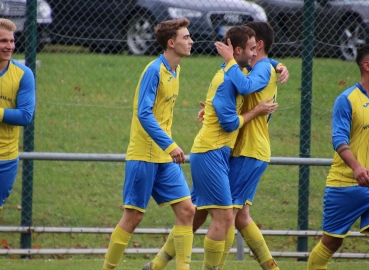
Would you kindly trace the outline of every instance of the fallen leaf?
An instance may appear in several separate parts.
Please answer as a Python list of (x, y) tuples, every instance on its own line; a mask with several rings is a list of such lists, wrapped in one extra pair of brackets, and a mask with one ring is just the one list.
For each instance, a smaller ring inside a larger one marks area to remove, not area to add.
[(1, 242), (1, 246), (2, 244), (3, 248), (8, 249), (9, 248), (8, 243), (6, 239), (2, 239)]
[(133, 244), (132, 242), (133, 247), (138, 248), (142, 247), (141, 246), (141, 244), (137, 242), (133, 241)]

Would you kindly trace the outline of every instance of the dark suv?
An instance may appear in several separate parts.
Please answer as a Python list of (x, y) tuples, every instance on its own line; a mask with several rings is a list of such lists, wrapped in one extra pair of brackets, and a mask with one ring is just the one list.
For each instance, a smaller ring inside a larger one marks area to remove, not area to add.
[(155, 25), (161, 21), (183, 17), (187, 17), (191, 23), (189, 29), (194, 42), (193, 51), (211, 51), (214, 47), (213, 42), (221, 39), (228, 28), (234, 25), (240, 25), (252, 21), (266, 21), (266, 15), (263, 9), (257, 4), (240, 0), (126, 0), (49, 0), (53, 13), (53, 22), (51, 26), (52, 38), (52, 43), (81, 45), (88, 46), (93, 52), (120, 52), (127, 49), (130, 54), (140, 55), (156, 53), (156, 43), (153, 29)]
[[(0, 0), (0, 18), (6, 18), (12, 20), (15, 24), (17, 28), (15, 32), (15, 40), (16, 50), (20, 52), (24, 51), (25, 47), (25, 34), (26, 8), (26, 0)], [(50, 40), (48, 27), (52, 21), (51, 14), (51, 9), (48, 3), (43, 0), (37, 0), (37, 50), (39, 51), (43, 48), (45, 44), (50, 43)]]

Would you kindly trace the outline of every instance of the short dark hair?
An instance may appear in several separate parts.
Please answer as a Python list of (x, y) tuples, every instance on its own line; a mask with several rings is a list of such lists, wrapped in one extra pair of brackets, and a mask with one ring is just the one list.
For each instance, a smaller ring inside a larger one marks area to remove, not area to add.
[(227, 44), (227, 39), (229, 38), (232, 44), (233, 48), (239, 47), (244, 48), (250, 38), (255, 37), (255, 31), (250, 28), (246, 26), (234, 26), (228, 30), (224, 38), (225, 44)]
[(364, 59), (368, 56), (369, 56), (369, 44), (366, 44), (362, 46), (357, 50), (356, 62), (360, 69), (361, 71), (362, 69), (362, 63)]
[(262, 40), (264, 43), (264, 51), (267, 55), (268, 54), (274, 42), (274, 32), (272, 28), (269, 23), (265, 22), (250, 22), (246, 24), (244, 24), (254, 30), (256, 34), (255, 37), (256, 41)]
[(154, 28), (156, 39), (160, 46), (161, 46), (163, 50), (167, 50), (167, 43), (169, 39), (175, 39), (177, 34), (177, 30), (187, 27), (190, 25), (190, 21), (186, 18), (179, 18), (181, 19), (168, 20), (160, 23)]

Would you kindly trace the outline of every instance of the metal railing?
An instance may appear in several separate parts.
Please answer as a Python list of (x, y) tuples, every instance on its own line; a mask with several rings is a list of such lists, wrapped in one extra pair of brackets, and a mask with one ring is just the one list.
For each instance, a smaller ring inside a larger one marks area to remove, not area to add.
[[(47, 160), (70, 161), (89, 161), (112, 162), (125, 162), (126, 154), (109, 154), (87, 153), (67, 153), (45, 152), (21, 152), (19, 156), (21, 160)], [(72, 227), (44, 227), (10, 226), (0, 226), (0, 232), (27, 234), (38, 233), (81, 233), (104, 234), (111, 234), (114, 228), (94, 228)], [(69, 248), (53, 249), (47, 248), (43, 249), (27, 248), (21, 249), (0, 249), (0, 255), (39, 255), (58, 254), (62, 255), (67, 254), (106, 254), (107, 248), (91, 248), (79, 249)], [(330, 166), (332, 163), (332, 159), (324, 158), (308, 158), (286, 157), (271, 157), (270, 165), (296, 165), (319, 166)], [(321, 236), (323, 231), (301, 230), (260, 230), (264, 236), (293, 236), (302, 237)], [(236, 260), (243, 260), (245, 252), (253, 256), (251, 251), (245, 247), (243, 239), (240, 233), (236, 232), (237, 236), (237, 247), (230, 250), (230, 253), (237, 253)], [(272, 256), (279, 257), (308, 258), (309, 252), (271, 251)], [(159, 228), (137, 228), (134, 234), (169, 234), (171, 229)], [(128, 248), (125, 252), (128, 254), (154, 254), (158, 252), (160, 248)], [(334, 258), (349, 258), (362, 259), (369, 258), (369, 253), (335, 253)], [(365, 237), (359, 232), (351, 232), (348, 237)], [(204, 253), (203, 248), (193, 248), (193, 253)], [(199, 229), (195, 234), (206, 234), (207, 229)], [(190, 162), (189, 155), (186, 155), (186, 162)]]
[[(80, 227), (35, 227), (13, 226), (0, 226), (0, 232), (9, 233), (77, 233), (100, 234), (111, 234), (115, 228), (102, 228)], [(81, 249), (69, 248), (63, 248), (53, 249), (47, 248), (39, 249), (34, 248), (30, 249), (0, 249), (0, 255), (49, 255), (53, 254), (66, 255), (73, 255), (82, 254), (86, 255), (93, 254), (105, 254), (108, 250), (105, 248), (85, 248)], [(265, 236), (306, 236), (313, 237), (322, 235), (322, 231), (314, 231), (310, 230), (306, 231), (296, 230), (261, 230), (261, 233)], [(239, 260), (243, 260), (245, 253), (253, 256), (252, 252), (247, 248), (244, 247), (244, 241), (240, 233), (236, 232), (237, 236), (237, 248), (231, 248), (230, 253), (237, 254), (236, 259)], [(273, 257), (307, 258), (310, 252), (271, 251), (271, 252)], [(134, 233), (137, 234), (169, 234), (172, 229), (158, 228), (137, 228)], [(334, 258), (369, 259), (369, 253), (340, 253), (338, 252), (334, 254)], [(155, 254), (161, 249), (157, 248), (127, 248), (125, 252), (127, 254)], [(365, 237), (365, 235), (355, 231), (349, 234), (348, 237)], [(204, 248), (193, 248), (192, 252), (195, 254), (204, 254)], [(195, 234), (204, 235), (208, 232), (206, 229), (199, 229)]]

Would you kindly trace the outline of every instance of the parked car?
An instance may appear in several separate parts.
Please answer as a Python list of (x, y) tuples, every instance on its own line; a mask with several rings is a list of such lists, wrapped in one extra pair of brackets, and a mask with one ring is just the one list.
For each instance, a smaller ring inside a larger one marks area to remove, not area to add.
[[(25, 34), (26, 8), (26, 0), (2, 0), (0, 3), (0, 17), (5, 18), (12, 20), (15, 24), (17, 28), (14, 34), (15, 40), (16, 51), (21, 52), (25, 51)], [(37, 50), (39, 51), (43, 48), (45, 44), (50, 43), (50, 40), (48, 27), (52, 21), (51, 14), (51, 9), (49, 5), (46, 1), (42, 0), (38, 0), (37, 3)]]
[[(369, 1), (357, 0), (316, 0), (314, 5), (315, 13), (314, 12), (315, 20), (314, 24), (315, 28), (314, 34), (315, 42), (314, 50), (316, 56), (337, 56), (345, 60), (351, 61), (355, 59), (357, 52), (357, 48), (361, 45), (369, 42)], [(304, 0), (252, 0), (256, 3), (263, 7), (267, 15), (269, 21), (275, 32), (275, 44), (272, 49), (272, 54), (279, 56), (301, 55), (303, 23)]]
[(263, 9), (257, 4), (240, 0), (183, 0), (179, 1), (171, 0), (49, 0), (52, 10), (53, 22), (51, 26), (52, 42), (62, 44), (70, 44), (88, 46), (93, 52), (119, 52), (125, 50), (134, 55), (156, 54), (157, 45), (154, 34), (154, 26), (161, 21), (183, 17), (187, 17), (191, 23), (189, 30), (194, 41), (193, 51), (214, 51), (214, 41), (221, 39), (228, 28), (234, 25), (241, 25), (251, 21), (266, 21), (266, 15)]

